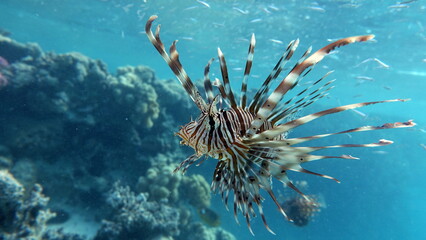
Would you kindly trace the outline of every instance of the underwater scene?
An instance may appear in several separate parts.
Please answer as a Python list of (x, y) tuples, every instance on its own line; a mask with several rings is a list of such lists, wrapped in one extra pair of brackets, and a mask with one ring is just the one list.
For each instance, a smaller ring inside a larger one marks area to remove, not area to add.
[(425, 0), (223, 0), (0, 0), (0, 240), (230, 240), (263, 239), (267, 240), (422, 239), (426, 236), (426, 10)]

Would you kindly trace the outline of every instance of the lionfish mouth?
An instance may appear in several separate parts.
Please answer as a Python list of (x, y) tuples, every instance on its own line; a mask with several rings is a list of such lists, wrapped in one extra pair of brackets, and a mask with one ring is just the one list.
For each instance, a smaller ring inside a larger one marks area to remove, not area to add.
[[(320, 139), (335, 135), (375, 130), (411, 127), (416, 126), (413, 121), (389, 123), (378, 126), (364, 126), (334, 133), (327, 133), (310, 136), (289, 138), (287, 135), (289, 131), (324, 116), (379, 103), (408, 101), (403, 99), (397, 99), (358, 103), (332, 108), (297, 118), (301, 110), (327, 95), (333, 81), (323, 82), (331, 71), (287, 100), (282, 101), (288, 92), (293, 91), (300, 81), (328, 54), (336, 48), (357, 42), (364, 42), (372, 39), (375, 35), (356, 36), (344, 38), (331, 43), (311, 54), (311, 48), (309, 48), (282, 79), (276, 88), (271, 91), (271, 83), (278, 78), (284, 67), (290, 60), (299, 44), (299, 39), (290, 42), (280, 59), (262, 85), (257, 91), (250, 103), (247, 99), (247, 85), (254, 57), (255, 35), (251, 37), (244, 73), (239, 101), (237, 101), (231, 88), (224, 54), (218, 48), (218, 56), (223, 80), (216, 79), (212, 84), (209, 77), (209, 69), (213, 59), (208, 62), (204, 72), (204, 85), (206, 98), (202, 98), (199, 91), (187, 74), (179, 60), (179, 55), (176, 48), (177, 41), (173, 41), (168, 54), (160, 38), (160, 24), (156, 29), (155, 34), (151, 31), (152, 23), (158, 16), (151, 16), (147, 22), (145, 30), (148, 38), (174, 73), (189, 96), (201, 112), (200, 117), (186, 130), (185, 134), (177, 133), (182, 139), (181, 143), (193, 147), (196, 152), (181, 163), (175, 170), (184, 172), (205, 154), (219, 160), (213, 174), (212, 191), (220, 193), (227, 208), (230, 194), (233, 201), (234, 217), (238, 223), (238, 213), (242, 214), (251, 233), (251, 220), (258, 212), (267, 230), (273, 233), (267, 223), (263, 210), (264, 197), (262, 190), (268, 194), (286, 219), (291, 221), (277, 199), (272, 189), (272, 178), (295, 190), (306, 200), (310, 200), (292, 182), (288, 177), (287, 172), (292, 171), (307, 173), (338, 181), (333, 177), (313, 172), (302, 167), (303, 163), (327, 158), (356, 159), (350, 155), (326, 156), (311, 154), (319, 150), (335, 148), (374, 147), (389, 145), (392, 141), (382, 139), (376, 143), (356, 144), (344, 144), (310, 147), (297, 146), (315, 139)], [(215, 104), (219, 101), (224, 102), (229, 108), (218, 110)], [(219, 91), (215, 98), (213, 87)]]

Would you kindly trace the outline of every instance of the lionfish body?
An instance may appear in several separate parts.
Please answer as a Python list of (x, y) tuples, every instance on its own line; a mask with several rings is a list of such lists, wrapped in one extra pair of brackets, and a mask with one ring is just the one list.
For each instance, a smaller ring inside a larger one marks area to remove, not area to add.
[[(241, 91), (240, 102), (236, 100), (230, 85), (225, 58), (219, 48), (218, 53), (222, 76), (222, 83), (218, 78), (212, 83), (209, 77), (210, 65), (213, 59), (208, 62), (204, 72), (204, 84), (206, 100), (201, 95), (181, 65), (176, 47), (176, 40), (170, 47), (170, 56), (166, 51), (159, 35), (160, 25), (158, 25), (155, 34), (151, 30), (152, 23), (158, 16), (151, 16), (146, 25), (146, 31), (148, 38), (167, 63), (201, 112), (200, 116), (182, 127), (177, 135), (182, 138), (181, 143), (194, 149), (195, 153), (182, 162), (176, 169), (185, 172), (187, 168), (201, 158), (209, 156), (219, 160), (215, 169), (211, 187), (213, 191), (221, 194), (226, 207), (228, 207), (228, 199), (232, 198), (234, 215), (238, 223), (238, 212), (245, 217), (249, 230), (253, 233), (250, 224), (251, 219), (258, 211), (267, 230), (273, 233), (267, 224), (262, 205), (264, 191), (269, 195), (285, 218), (291, 221), (277, 200), (272, 189), (272, 179), (274, 178), (297, 192), (307, 199), (309, 198), (298, 190), (287, 177), (287, 170), (307, 173), (338, 181), (333, 177), (309, 171), (300, 165), (306, 162), (328, 158), (357, 159), (349, 155), (335, 156), (324, 156), (311, 154), (322, 149), (348, 147), (377, 147), (393, 143), (383, 139), (376, 143), (360, 144), (347, 144), (312, 147), (294, 146), (308, 141), (339, 134), (393, 128), (411, 127), (415, 125), (411, 120), (406, 122), (388, 123), (381, 126), (364, 126), (344, 131), (297, 138), (288, 138), (288, 132), (299, 126), (307, 123), (323, 116), (378, 103), (402, 101), (407, 100), (399, 99), (359, 103), (337, 107), (301, 117), (294, 117), (304, 108), (327, 95), (333, 81), (323, 82), (330, 72), (286, 101), (282, 101), (285, 94), (294, 88), (303, 77), (311, 71), (312, 67), (334, 49), (354, 42), (361, 42), (373, 39), (373, 35), (349, 37), (339, 40), (324, 47), (310, 55), (311, 47), (304, 53), (301, 58), (272, 92), (270, 93), (271, 82), (275, 81), (298, 46), (299, 40), (292, 41), (250, 103), (247, 102), (247, 83), (253, 61), (255, 41), (254, 34), (251, 38)], [(217, 109), (218, 102), (224, 102), (230, 107), (226, 109)], [(213, 86), (217, 87), (219, 94), (214, 95)]]

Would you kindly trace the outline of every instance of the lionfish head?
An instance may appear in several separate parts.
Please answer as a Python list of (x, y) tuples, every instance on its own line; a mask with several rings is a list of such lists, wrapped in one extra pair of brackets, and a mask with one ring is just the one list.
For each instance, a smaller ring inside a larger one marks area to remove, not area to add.
[(208, 104), (205, 110), (203, 110), (197, 119), (193, 121), (192, 120), (188, 123), (181, 127), (181, 129), (175, 134), (183, 139), (179, 142), (183, 145), (187, 145), (193, 148), (198, 152), (197, 146), (198, 142), (194, 140), (199, 139), (192, 136), (195, 130), (200, 128), (204, 130), (204, 132), (208, 132), (212, 129), (216, 129), (221, 121), (218, 118), (218, 111), (216, 105), (219, 100), (219, 96), (216, 96), (211, 103)]
[(194, 137), (194, 133), (202, 129), (202, 133), (208, 134), (211, 129), (215, 129), (218, 126), (219, 122), (218, 118), (216, 114), (210, 114), (207, 112), (202, 112), (198, 118), (182, 126), (179, 131), (175, 134), (181, 138), (180, 144), (188, 146), (192, 148), (196, 151), (197, 155), (202, 155), (207, 153), (207, 148), (206, 143), (202, 140), (205, 138), (199, 137)]
[(189, 145), (190, 141), (190, 135), (189, 130), (196, 127), (197, 126), (197, 122), (196, 121), (192, 121), (182, 126), (181, 127), (179, 131), (174, 134), (178, 136), (182, 139), (180, 142), (181, 145)]

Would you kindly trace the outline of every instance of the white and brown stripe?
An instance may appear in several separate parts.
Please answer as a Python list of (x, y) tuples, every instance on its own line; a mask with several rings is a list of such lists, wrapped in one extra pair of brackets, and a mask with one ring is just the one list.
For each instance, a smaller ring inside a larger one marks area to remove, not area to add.
[(169, 66), (193, 101), (195, 102), (198, 108), (202, 111), (206, 109), (206, 104), (204, 100), (200, 95), (198, 90), (183, 68), (180, 62), (178, 57), (179, 57), (178, 53), (176, 49), (176, 41), (173, 42), (170, 48), (170, 57), (167, 53), (162, 42), (159, 37), (160, 31), (160, 25), (156, 27), (155, 37), (151, 30), (152, 23), (158, 16), (151, 16), (148, 20), (146, 24), (145, 31), (150, 41), (154, 46)]
[[(380, 126), (365, 126), (333, 133), (320, 134), (306, 137), (288, 138), (287, 133), (295, 128), (327, 115), (374, 104), (392, 102), (403, 102), (407, 100), (401, 99), (359, 103), (336, 107), (298, 118), (294, 116), (304, 108), (327, 95), (333, 81), (322, 82), (331, 72), (300, 91), (285, 102), (281, 101), (286, 93), (293, 89), (312, 69), (314, 65), (320, 61), (331, 51), (338, 47), (352, 43), (366, 41), (374, 37), (372, 35), (351, 37), (342, 39), (328, 45), (309, 56), (311, 48), (304, 52), (294, 66), (273, 91), (269, 94), (271, 83), (278, 78), (286, 63), (290, 61), (299, 43), (299, 40), (292, 41), (287, 48), (248, 106), (247, 105), (247, 82), (253, 64), (255, 41), (254, 33), (251, 37), (241, 90), (241, 97), (238, 105), (231, 87), (224, 55), (219, 48), (218, 51), (222, 80), (217, 79), (212, 83), (209, 77), (210, 66), (213, 59), (208, 62), (204, 72), (204, 86), (208, 105), (201, 96), (181, 65), (175, 42), (170, 46), (170, 57), (166, 52), (160, 39), (158, 26), (155, 35), (151, 32), (151, 25), (157, 16), (153, 16), (147, 21), (146, 30), (148, 38), (170, 67), (201, 112), (200, 116), (182, 127), (177, 135), (182, 138), (181, 143), (193, 148), (195, 153), (182, 162), (176, 169), (184, 172), (203, 156), (209, 156), (218, 160), (213, 176), (211, 187), (212, 191), (220, 193), (227, 209), (229, 198), (233, 199), (233, 211), (236, 222), (240, 213), (245, 217), (247, 225), (252, 233), (251, 220), (258, 212), (267, 230), (273, 233), (267, 223), (262, 205), (264, 199), (261, 189), (267, 192), (285, 218), (291, 222), (272, 191), (271, 178), (274, 178), (296, 191), (307, 199), (306, 195), (296, 188), (288, 177), (287, 171), (295, 171), (311, 174), (338, 181), (332, 177), (305, 169), (300, 165), (306, 162), (328, 158), (358, 159), (349, 155), (332, 156), (312, 155), (313, 152), (323, 149), (384, 146), (393, 143), (388, 140), (381, 140), (375, 143), (357, 144), (339, 144), (313, 147), (293, 146), (312, 140), (340, 134), (385, 129), (401, 128), (416, 126), (411, 120), (406, 122), (387, 123)], [(217, 109), (217, 103), (223, 101), (229, 105), (230, 109)], [(216, 86), (219, 93), (215, 96), (213, 86)]]
[(218, 57), (219, 59), (221, 72), (222, 76), (222, 81), (223, 79), (225, 93), (230, 103), (231, 108), (235, 109), (237, 108), (237, 104), (231, 87), (230, 84), (229, 78), (226, 61), (224, 55), (220, 49), (220, 48), (217, 49), (218, 53)]
[(268, 92), (270, 84), (278, 77), (282, 70), (291, 58), (293, 56), (294, 52), (297, 48), (299, 43), (298, 39), (294, 41), (291, 41), (287, 47), (286, 51), (283, 54), (275, 66), (262, 85), (256, 93), (249, 107), (250, 111), (254, 113), (258, 111), (258, 107), (260, 106), (262, 101), (260, 101), (264, 95)]
[(307, 123), (311, 121), (319, 118), (323, 116), (340, 112), (365, 106), (380, 103), (403, 101), (401, 102), (408, 101), (404, 99), (395, 99), (393, 100), (386, 100), (382, 101), (368, 102), (353, 104), (337, 107), (329, 109), (302, 117), (280, 125), (276, 126), (273, 128), (254, 135), (246, 140), (245, 139), (245, 143), (250, 143), (260, 141), (267, 141), (273, 139), (278, 136), (294, 128)]
[(313, 54), (301, 63), (296, 65), (290, 72), (282, 81), (272, 93), (256, 114), (256, 116), (252, 124), (248, 130), (246, 135), (249, 139), (253, 135), (258, 131), (260, 127), (275, 107), (281, 100), (288, 90), (292, 89), (299, 76), (308, 68), (316, 64), (320, 61), (329, 53), (336, 48), (342, 46), (352, 43), (366, 41), (372, 39), (375, 35), (370, 35), (366, 36), (360, 36), (350, 37), (339, 40), (324, 47), (319, 50)]
[(248, 55), (244, 72), (244, 75), (242, 83), (241, 92), (240, 106), (243, 110), (246, 106), (247, 102), (247, 98), (246, 94), (247, 90), (247, 85), (248, 77), (249, 77), (253, 62), (254, 56), (254, 50), (256, 42), (255, 40), (255, 36), (256, 35), (252, 34), (248, 51)]
[(213, 101), (214, 96), (213, 92), (213, 88), (209, 77), (210, 66), (214, 59), (215, 58), (211, 58), (208, 62), (205, 68), (204, 75), (204, 85), (206, 96), (209, 101), (209, 103), (212, 103)]

